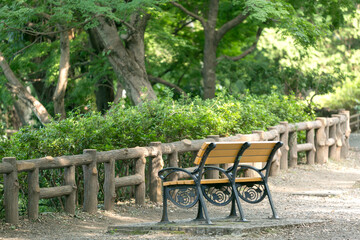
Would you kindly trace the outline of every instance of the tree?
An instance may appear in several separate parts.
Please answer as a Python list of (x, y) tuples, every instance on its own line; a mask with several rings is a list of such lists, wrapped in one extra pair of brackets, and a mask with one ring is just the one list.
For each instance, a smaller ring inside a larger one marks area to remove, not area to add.
[[(133, 1), (103, 1), (101, 5), (95, 0), (89, 0), (78, 2), (64, 0), (60, 3), (32, 1), (28, 0), (15, 4), (10, 1), (5, 1), (0, 4), (1, 35), (0, 48), (6, 50), (7, 55), (19, 56), (41, 45), (45, 42), (55, 42), (60, 41), (60, 54), (58, 80), (56, 84), (44, 84), (42, 79), (32, 82), (39, 98), (45, 94), (40, 90), (54, 85), (52, 98), (54, 106), (54, 114), (59, 113), (64, 119), (66, 105), (64, 100), (67, 87), (69, 74), (75, 79), (79, 76), (86, 78), (86, 70), (77, 76), (73, 76), (76, 70), (71, 67), (70, 42), (68, 32), (72, 32), (76, 35), (80, 35), (82, 31), (91, 29), (96, 32), (99, 43), (97, 51), (108, 58), (117, 76), (123, 82), (118, 84), (117, 98), (120, 96), (122, 85), (126, 88), (127, 94), (136, 105), (143, 101), (156, 99), (156, 95), (148, 79), (145, 63), (144, 35), (147, 23), (152, 11), (156, 11), (155, 6), (165, 1), (150, 0)], [(103, 92), (101, 87), (97, 91), (99, 107), (107, 105), (107, 100), (100, 101), (104, 94), (109, 94), (108, 100), (113, 100), (113, 90)], [(14, 41), (13, 35), (22, 46), (18, 48), (6, 48), (6, 44)], [(37, 76), (40, 72), (45, 73), (45, 79), (49, 79), (46, 68), (41, 71), (36, 71)], [(74, 66), (84, 71), (85, 67), (80, 67), (76, 62)], [(32, 77), (24, 75), (23, 80), (28, 81)], [(40, 62), (44, 62), (46, 58), (42, 57)], [(112, 79), (110, 81), (108, 85), (112, 86)]]
[[(275, 27), (282, 30), (283, 34), (287, 34), (293, 36), (297, 42), (305, 46), (313, 45), (327, 30), (331, 26), (333, 30), (343, 23), (343, 16), (345, 12), (355, 10), (355, 1), (312, 1), (308, 0), (304, 1), (289, 1), (277, 0), (271, 1), (265, 0), (229, 1), (209, 0), (208, 4), (195, 1), (170, 2), (176, 7), (189, 16), (201, 23), (204, 33), (203, 64), (202, 72), (204, 88), (203, 98), (211, 98), (215, 97), (216, 78), (216, 66), (219, 61), (224, 58), (236, 61), (242, 59), (254, 51), (264, 28)], [(248, 46), (243, 48), (242, 52), (235, 56), (227, 56), (224, 54), (219, 56), (218, 49), (222, 39), (231, 31), (236, 31), (241, 34), (240, 30), (252, 31), (252, 34), (248, 36), (253, 42)], [(225, 17), (219, 18), (219, 12), (225, 8), (227, 12)], [(232, 8), (228, 8), (229, 4)]]
[(44, 124), (49, 123), (51, 117), (44, 106), (32, 95), (28, 92), (21, 82), (17, 79), (15, 75), (9, 66), (6, 60), (1, 52), (0, 53), (0, 65), (5, 75), (9, 82), (8, 82), (7, 86), (9, 90), (13, 94), (14, 98), (18, 98), (22, 100), (20, 101), (31, 108), (41, 123)]
[(144, 34), (147, 22), (150, 16), (148, 14), (140, 13), (136, 13), (131, 16), (131, 20), (125, 24), (129, 28), (129, 33), (125, 35), (125, 39), (123, 41), (119, 36), (115, 22), (107, 20), (102, 17), (98, 17), (99, 25), (95, 27), (96, 34), (100, 40), (102, 44), (103, 51), (106, 52), (108, 58), (114, 70), (117, 74), (119, 79), (123, 79), (125, 89), (130, 96), (134, 104), (139, 104), (145, 100), (156, 100), (156, 95), (148, 79), (145, 64)]

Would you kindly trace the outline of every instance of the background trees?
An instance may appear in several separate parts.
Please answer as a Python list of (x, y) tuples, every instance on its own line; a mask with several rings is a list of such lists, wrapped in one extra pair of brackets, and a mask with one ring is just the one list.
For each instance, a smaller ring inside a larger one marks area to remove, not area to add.
[[(336, 1), (320, 1), (246, 0), (172, 1), (145, 0), (129, 1), (88, 0), (76, 2), (68, 0), (56, 1), (39, 1), (27, 0), (22, 2), (4, 1), (0, 2), (0, 45), (2, 73), (0, 77), (1, 112), (5, 114), (2, 121), (9, 128), (31, 123), (30, 110), (35, 113), (41, 123), (45, 123), (53, 117), (65, 118), (67, 112), (77, 109), (82, 113), (94, 109), (104, 113), (110, 107), (109, 102), (117, 102), (126, 92), (126, 98), (133, 104), (140, 104), (145, 100), (154, 100), (168, 94), (168, 88), (174, 89), (173, 97), (177, 98), (182, 95), (212, 98), (221, 92), (229, 94), (243, 94), (248, 91), (258, 94), (268, 94), (275, 85), (278, 91), (286, 94), (293, 92), (300, 97), (312, 96), (328, 92), (344, 80), (353, 81), (355, 68), (345, 72), (343, 65), (354, 65), (351, 50), (356, 49), (356, 36), (341, 37), (351, 31), (358, 0)], [(344, 41), (336, 41), (340, 36)], [(40, 112), (47, 117), (42, 118)], [(343, 47), (350, 50), (342, 51)], [(316, 51), (310, 46), (316, 46)]]

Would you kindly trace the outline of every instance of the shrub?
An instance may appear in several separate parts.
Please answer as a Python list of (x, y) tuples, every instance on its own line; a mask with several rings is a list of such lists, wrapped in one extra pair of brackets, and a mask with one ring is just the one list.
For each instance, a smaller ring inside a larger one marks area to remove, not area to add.
[[(308, 113), (305, 104), (292, 96), (285, 96), (274, 94), (263, 96), (253, 96), (249, 94), (239, 98), (224, 96), (212, 100), (190, 99), (181, 99), (177, 101), (167, 98), (157, 101), (147, 102), (139, 106), (125, 106), (123, 102), (114, 106), (102, 117), (100, 113), (90, 112), (85, 114), (71, 113), (67, 119), (60, 121), (54, 121), (42, 128), (35, 130), (28, 127), (23, 128), (9, 139), (0, 142), (0, 157), (13, 156), (19, 159), (29, 159), (47, 156), (55, 156), (81, 154), (84, 149), (95, 149), (99, 151), (147, 145), (152, 141), (171, 142), (183, 139), (200, 139), (210, 135), (232, 135), (238, 133), (249, 133), (253, 130), (264, 130), (269, 126), (275, 125), (280, 121), (298, 122), (311, 120), (314, 116), (312, 112)], [(61, 184), (61, 171), (44, 170), (40, 177), (40, 185), (45, 186)], [(121, 162), (117, 167), (123, 172), (127, 172), (130, 167), (127, 162)], [(25, 180), (20, 184), (26, 186)], [(78, 181), (83, 178), (78, 176)], [(185, 161), (185, 165), (189, 163)]]

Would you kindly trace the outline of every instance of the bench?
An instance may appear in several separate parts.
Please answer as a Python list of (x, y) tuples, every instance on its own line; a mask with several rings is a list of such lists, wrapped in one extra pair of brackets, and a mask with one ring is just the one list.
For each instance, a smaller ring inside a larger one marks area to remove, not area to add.
[[(271, 162), (277, 149), (282, 146), (282, 142), (221, 142), (211, 143), (205, 142), (197, 154), (194, 162), (197, 166), (192, 172), (185, 169), (172, 167), (163, 169), (159, 172), (159, 176), (162, 180), (163, 192), (163, 211), (162, 218), (160, 222), (164, 223), (169, 222), (167, 211), (167, 200), (169, 200), (177, 206), (185, 208), (190, 208), (198, 203), (198, 212), (195, 220), (205, 220), (207, 224), (211, 224), (205, 202), (205, 199), (211, 203), (218, 206), (224, 206), (232, 202), (230, 216), (236, 216), (236, 206), (239, 211), (241, 220), (246, 222), (240, 202), (240, 198), (245, 201), (251, 203), (258, 203), (268, 196), (273, 213), (273, 217), (277, 218), (267, 182)], [(207, 179), (203, 178), (212, 172), (217, 171), (220, 178)], [(220, 167), (214, 166), (214, 164), (230, 164), (231, 166), (225, 169)], [(263, 166), (259, 168), (250, 165), (259, 161)], [(189, 179), (178, 179), (179, 174), (188, 176)], [(248, 171), (254, 171), (256, 176), (249, 176)]]

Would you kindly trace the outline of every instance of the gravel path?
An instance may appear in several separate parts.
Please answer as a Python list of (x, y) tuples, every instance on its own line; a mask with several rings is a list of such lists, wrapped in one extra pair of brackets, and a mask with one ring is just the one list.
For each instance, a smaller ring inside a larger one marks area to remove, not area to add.
[[(340, 162), (330, 161), (326, 164), (321, 166), (317, 165), (312, 166), (302, 165), (282, 173), (278, 176), (270, 178), (270, 186), (278, 213), (282, 219), (310, 219), (321, 221), (320, 223), (276, 228), (270, 228), (248, 231), (230, 237), (234, 239), (360, 239), (360, 152), (353, 148), (347, 159)], [(23, 218), (18, 225), (11, 225), (0, 221), (0, 239), (210, 239), (229, 239), (230, 236), (197, 236), (181, 233), (170, 232), (127, 233), (123, 232), (107, 233), (107, 227), (111, 225), (159, 221), (161, 213), (161, 205), (149, 203), (141, 207), (136, 207), (132, 202), (127, 203), (119, 203), (114, 212), (107, 212), (100, 210), (95, 214), (89, 214), (79, 211), (74, 218), (63, 213), (43, 213), (37, 221), (29, 221)], [(271, 214), (267, 199), (261, 203), (256, 205), (242, 204), (248, 220), (265, 218)], [(196, 213), (196, 209), (192, 209), (189, 217), (189, 211), (174, 207), (170, 207), (170, 219), (179, 219), (193, 217)], [(227, 216), (228, 208), (210, 207), (210, 217)]]

